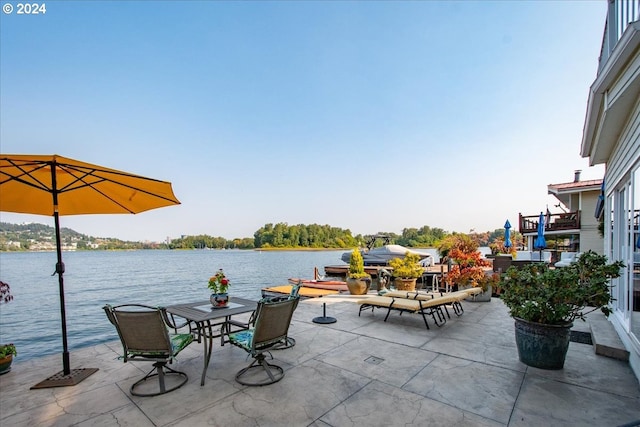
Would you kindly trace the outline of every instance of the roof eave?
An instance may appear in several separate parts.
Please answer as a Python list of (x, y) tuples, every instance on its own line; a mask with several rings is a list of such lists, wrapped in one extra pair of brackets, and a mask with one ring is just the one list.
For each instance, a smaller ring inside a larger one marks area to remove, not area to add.
[(604, 163), (608, 160), (615, 141), (613, 137), (617, 127), (613, 122), (615, 114), (608, 114), (604, 109), (604, 101), (606, 92), (610, 89), (640, 45), (640, 21), (630, 23), (615, 47), (601, 71), (596, 78), (590, 89), (581, 145), (580, 156), (589, 158), (589, 162), (591, 166)]

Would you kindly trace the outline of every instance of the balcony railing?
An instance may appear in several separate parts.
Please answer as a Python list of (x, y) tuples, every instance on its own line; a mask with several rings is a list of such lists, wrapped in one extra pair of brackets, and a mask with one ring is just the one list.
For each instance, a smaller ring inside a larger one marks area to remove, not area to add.
[[(545, 217), (545, 232), (569, 230), (580, 230), (580, 211), (574, 211), (576, 212), (571, 212), (555, 214), (547, 214)], [(534, 215), (524, 216), (519, 213), (519, 232), (522, 234), (537, 232), (540, 215)]]

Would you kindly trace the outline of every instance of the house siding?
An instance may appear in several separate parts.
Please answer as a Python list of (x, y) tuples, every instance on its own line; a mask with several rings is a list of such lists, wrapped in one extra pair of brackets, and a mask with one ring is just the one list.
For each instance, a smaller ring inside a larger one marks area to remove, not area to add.
[(613, 151), (611, 159), (607, 164), (607, 170), (605, 176), (605, 180), (609, 189), (618, 185), (623, 179), (627, 178), (631, 171), (633, 166), (640, 158), (640, 99), (636, 104), (634, 109), (622, 131), (619, 139)]
[(634, 282), (638, 282), (638, 273), (634, 274), (634, 258), (640, 254), (640, 250), (635, 244), (639, 235), (632, 224), (633, 213), (640, 211), (640, 128), (640, 21), (640, 0), (610, 0), (598, 75), (590, 90), (581, 151), (582, 157), (590, 157), (590, 164), (606, 164), (604, 218), (605, 222), (604, 253), (610, 260), (621, 260), (627, 265), (621, 277), (612, 281), (614, 298), (613, 313), (609, 318), (630, 354), (629, 362), (636, 376), (640, 380), (640, 311), (634, 310), (632, 304)]
[(599, 254), (603, 254), (604, 252), (603, 238), (598, 231), (598, 227), (599, 221), (594, 215), (596, 205), (599, 194), (599, 191), (589, 191), (581, 194), (580, 209), (582, 213), (581, 217), (580, 240), (580, 251), (585, 252), (591, 250)]
[[(634, 189), (629, 186), (629, 182), (634, 183), (633, 172), (640, 173), (640, 100), (635, 105), (615, 145), (605, 173), (606, 191), (607, 199), (610, 200), (611, 194), (625, 186), (632, 194)], [(610, 319), (625, 346), (630, 352), (630, 358), (629, 362), (636, 376), (640, 379), (640, 336), (634, 335), (629, 329), (628, 320), (625, 316), (625, 311), (628, 304), (622, 303), (615, 307), (614, 313)], [(616, 283), (619, 301), (626, 301), (629, 289), (634, 285), (627, 271)], [(615, 259), (614, 254), (617, 250), (613, 248), (615, 242), (611, 242), (610, 236), (605, 237), (605, 254), (611, 259)], [(625, 264), (630, 265), (633, 261), (633, 246), (626, 249)], [(631, 201), (636, 208), (640, 207), (640, 201)], [(625, 240), (626, 236), (618, 236), (616, 240), (621, 241)], [(605, 218), (607, 226), (610, 227), (609, 218)], [(611, 212), (612, 207), (608, 205), (606, 212)], [(640, 313), (634, 311), (633, 316), (638, 316)]]

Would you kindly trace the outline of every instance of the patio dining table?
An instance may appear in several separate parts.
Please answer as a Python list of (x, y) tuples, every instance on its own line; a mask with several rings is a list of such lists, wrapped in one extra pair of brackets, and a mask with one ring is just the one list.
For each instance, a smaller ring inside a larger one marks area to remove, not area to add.
[[(221, 344), (224, 345), (224, 336), (232, 332), (230, 320), (232, 316), (252, 312), (256, 310), (258, 302), (238, 297), (234, 297), (229, 300), (228, 306), (221, 308), (213, 308), (210, 301), (206, 300), (189, 303), (178, 304), (166, 307), (166, 311), (171, 314), (182, 318), (195, 324), (198, 337), (202, 339), (204, 350), (204, 365), (201, 380), (201, 387), (205, 382), (206, 373), (212, 353), (213, 339), (221, 337)], [(216, 334), (213, 329), (220, 325), (220, 332)], [(233, 325), (237, 325), (236, 321)]]

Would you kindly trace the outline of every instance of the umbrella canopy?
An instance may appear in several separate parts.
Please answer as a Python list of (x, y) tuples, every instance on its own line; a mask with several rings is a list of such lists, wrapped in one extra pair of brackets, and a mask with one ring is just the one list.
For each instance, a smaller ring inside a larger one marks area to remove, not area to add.
[(504, 225), (505, 231), (504, 243), (504, 247), (507, 249), (511, 248), (512, 246), (510, 235), (510, 231), (511, 225), (509, 221), (510, 220), (507, 220)]
[(542, 249), (546, 248), (546, 241), (544, 236), (545, 228), (545, 216), (543, 212), (541, 212), (540, 215), (537, 230), (537, 236), (534, 242), (534, 248), (542, 250)]
[(0, 155), (0, 211), (46, 215), (53, 215), (56, 197), (59, 215), (102, 214), (134, 214), (161, 207), (180, 203), (173, 193), (170, 183), (99, 166), (55, 155)]
[(67, 339), (63, 273), (65, 268), (62, 259), (59, 220), (59, 215), (138, 213), (166, 206), (180, 204), (174, 194), (170, 183), (79, 161), (57, 155), (10, 155), (0, 154), (0, 211), (54, 216), (57, 252), (57, 261), (55, 272), (59, 278), (59, 288), (61, 313), (63, 348), (63, 375), (53, 375), (66, 383), (58, 384), (48, 382), (46, 386), (73, 385), (90, 375), (94, 370), (87, 374), (79, 374), (79, 378), (74, 379), (70, 367)]

